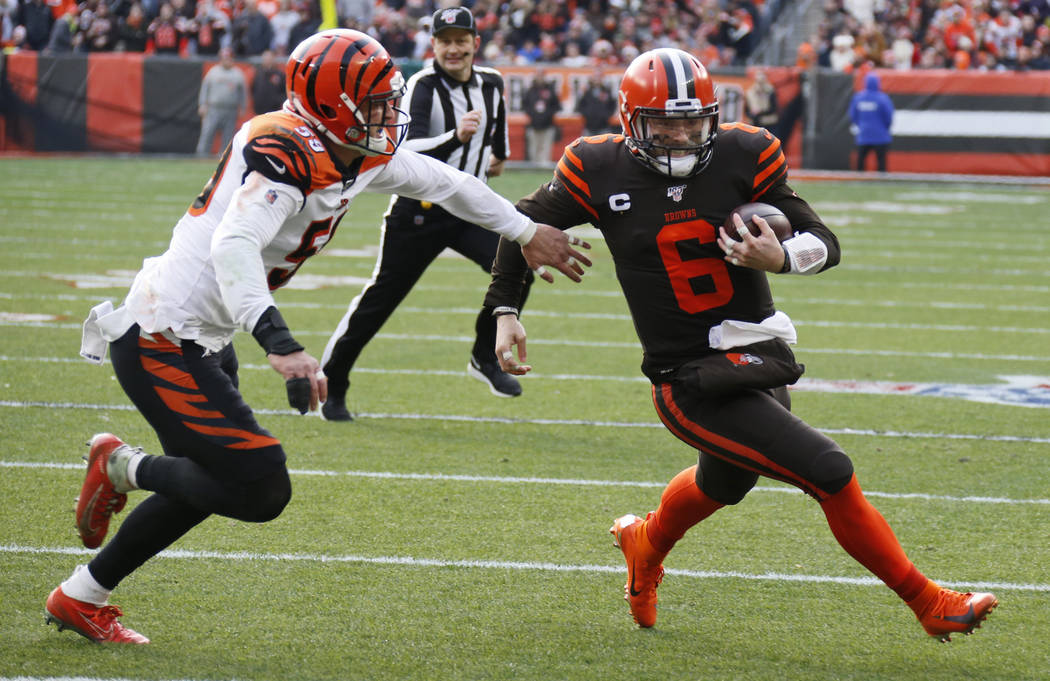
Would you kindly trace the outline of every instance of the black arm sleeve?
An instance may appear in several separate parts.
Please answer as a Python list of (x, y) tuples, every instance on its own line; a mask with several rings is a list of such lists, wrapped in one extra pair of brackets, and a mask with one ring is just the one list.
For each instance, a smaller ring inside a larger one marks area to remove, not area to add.
[(252, 332), (253, 336), (267, 354), (288, 355), (305, 349), (293, 338), (287, 325), (281, 314), (275, 306), (270, 306), (261, 316)]
[(521, 309), (523, 305), (523, 296), (525, 289), (526, 278), (529, 268), (521, 252), (520, 244), (501, 237), (492, 269), (492, 280), (484, 300), (484, 307), (491, 309), (502, 306), (506, 306)]

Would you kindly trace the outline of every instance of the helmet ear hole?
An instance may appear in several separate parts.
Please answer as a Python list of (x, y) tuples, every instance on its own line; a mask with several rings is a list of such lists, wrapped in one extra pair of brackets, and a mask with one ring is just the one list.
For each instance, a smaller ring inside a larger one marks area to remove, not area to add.
[(321, 113), (324, 118), (328, 119), (332, 119), (336, 117), (336, 111), (332, 108), (326, 104), (320, 103), (318, 107), (319, 113)]

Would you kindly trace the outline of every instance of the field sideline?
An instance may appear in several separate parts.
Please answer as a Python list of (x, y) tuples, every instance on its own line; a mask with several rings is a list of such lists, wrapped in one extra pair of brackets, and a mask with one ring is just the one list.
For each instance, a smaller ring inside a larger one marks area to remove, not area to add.
[[(381, 679), (756, 680), (794, 679), (1048, 681), (1050, 625), (1045, 615), (1050, 582), (1050, 341), (1050, 237), (1046, 188), (986, 183), (853, 182), (811, 177), (791, 184), (834, 228), (843, 246), (843, 265), (817, 277), (771, 277), (778, 306), (796, 321), (805, 376), (793, 394), (794, 412), (836, 439), (851, 456), (862, 484), (918, 567), (947, 587), (996, 591), (1002, 604), (976, 634), (941, 646), (925, 635), (907, 607), (836, 545), (816, 504), (792, 488), (765, 479), (740, 505), (719, 512), (689, 533), (668, 559), (656, 629), (636, 629), (622, 599), (625, 568), (606, 530), (617, 515), (650, 511), (669, 477), (695, 462), (695, 455), (660, 426), (638, 367), (641, 353), (606, 250), (594, 229), (574, 229), (593, 243), (595, 265), (581, 283), (536, 284), (525, 317), (532, 374), (520, 399), (498, 400), (465, 374), (473, 322), (488, 277), (457, 255), (439, 258), (365, 352), (351, 377), (352, 425), (295, 415), (284, 402), (283, 387), (250, 337), (237, 337), (242, 391), (260, 418), (288, 450), (295, 498), (278, 520), (257, 526), (213, 517), (132, 576), (113, 593), (128, 625), (154, 640), (146, 647), (99, 646), (42, 624), (46, 593), (92, 555), (76, 540), (70, 509), (82, 477), (83, 444), (92, 433), (109, 430), (149, 451), (160, 451), (153, 434), (122, 393), (108, 369), (78, 359), (80, 324), (94, 302), (120, 299), (143, 258), (163, 251), (173, 226), (215, 164), (182, 158), (0, 158), (0, 244), (8, 255), (0, 277), (0, 487), (10, 511), (0, 536), (0, 600), (9, 607), (0, 630), (0, 679), (268, 680)], [(277, 300), (296, 335), (314, 356), (372, 271), (386, 197), (367, 195), (356, 201), (327, 250), (309, 262)], [(546, 179), (546, 173), (515, 170), (492, 183), (504, 195), (516, 199)]]

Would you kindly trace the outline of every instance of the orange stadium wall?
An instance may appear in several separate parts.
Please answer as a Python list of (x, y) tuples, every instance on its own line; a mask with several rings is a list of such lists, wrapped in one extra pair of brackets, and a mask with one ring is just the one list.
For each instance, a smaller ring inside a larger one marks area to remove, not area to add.
[[(45, 55), (23, 52), (4, 56), (0, 70), (0, 151), (49, 152), (193, 153), (200, 128), (196, 102), (202, 76), (215, 62), (135, 54)], [(1028, 175), (1050, 175), (1050, 73), (981, 73), (938, 71), (878, 71), (898, 111), (888, 169), (899, 172)], [(852, 167), (853, 140), (848, 131), (848, 99), (861, 86), (862, 76), (820, 71), (801, 72), (792, 66), (765, 68), (776, 88), (782, 121), (775, 132), (782, 139), (789, 164), (794, 168), (838, 170)], [(560, 90), (564, 111), (556, 119), (561, 134), (550, 155), (556, 161), (563, 147), (582, 133), (582, 119), (572, 111), (594, 69), (551, 66), (544, 69)], [(536, 74), (536, 67), (501, 66), (507, 85), (511, 160), (524, 160), (525, 115), (520, 111), (523, 94)], [(724, 122), (743, 120), (743, 93), (752, 81), (754, 69), (713, 72)], [(608, 68), (601, 75), (613, 89), (619, 84), (619, 70)], [(255, 70), (251, 63), (239, 64), (249, 81)], [(406, 75), (420, 65), (405, 64)]]

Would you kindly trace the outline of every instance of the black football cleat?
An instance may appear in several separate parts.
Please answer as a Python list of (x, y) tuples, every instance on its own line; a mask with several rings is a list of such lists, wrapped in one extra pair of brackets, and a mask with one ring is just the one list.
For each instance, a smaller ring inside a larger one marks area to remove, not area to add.
[(480, 362), (472, 356), (467, 368), (468, 375), (486, 384), (493, 395), (500, 397), (515, 397), (522, 394), (521, 385), (515, 377), (502, 371), (498, 363), (494, 361), (490, 362)]
[(327, 399), (322, 405), (321, 410), (323, 418), (328, 421), (340, 421), (345, 422), (354, 421), (353, 416), (347, 408), (345, 396), (339, 397), (329, 394)]

